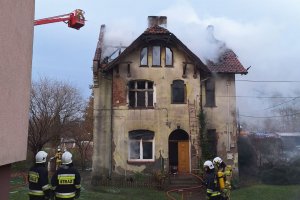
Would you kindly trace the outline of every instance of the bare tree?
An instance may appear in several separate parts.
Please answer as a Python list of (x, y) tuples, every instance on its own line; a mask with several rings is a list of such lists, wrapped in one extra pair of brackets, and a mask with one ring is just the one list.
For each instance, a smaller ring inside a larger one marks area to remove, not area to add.
[(78, 89), (67, 83), (62, 82), (53, 80), (50, 80), (46, 78), (43, 78), (38, 81), (33, 83), (31, 92), (30, 109), (29, 131), (28, 138), (28, 146), (30, 151), (35, 154), (44, 147), (46, 143), (58, 141), (61, 134), (71, 128), (72, 122), (77, 121), (82, 117), (82, 114), (84, 102), (82, 97), (79, 93)]
[(74, 140), (78, 150), (80, 157), (80, 162), (82, 170), (86, 169), (88, 160), (91, 160), (92, 147), (93, 135), (93, 97), (91, 96), (87, 105), (85, 109), (83, 120), (75, 125), (75, 127), (72, 132), (72, 136)]

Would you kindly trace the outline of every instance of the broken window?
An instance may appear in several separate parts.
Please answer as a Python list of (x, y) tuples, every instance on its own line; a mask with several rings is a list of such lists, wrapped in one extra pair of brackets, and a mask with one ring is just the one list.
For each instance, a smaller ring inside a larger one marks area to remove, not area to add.
[(205, 106), (209, 107), (213, 107), (216, 106), (215, 101), (215, 82), (213, 78), (208, 78), (210, 79), (206, 80), (206, 102)]
[(154, 91), (153, 86), (153, 82), (149, 81), (142, 80), (138, 80), (136, 81), (130, 81), (128, 85), (129, 87), (129, 107), (132, 108), (153, 108), (153, 93)]
[(152, 66), (160, 66), (161, 64), (161, 50), (160, 46), (153, 46), (152, 49)]
[(143, 48), (142, 49), (140, 55), (140, 65), (143, 66), (147, 66), (148, 64), (148, 49), (149, 48), (145, 47)]
[(173, 53), (171, 49), (167, 47), (166, 46), (165, 52), (166, 50), (165, 61), (165, 65), (168, 66), (173, 66)]
[(147, 130), (135, 130), (129, 132), (129, 160), (132, 161), (153, 161), (154, 159), (154, 132)]
[(180, 80), (174, 80), (172, 86), (171, 84), (172, 91), (172, 95), (171, 99), (172, 103), (176, 104), (185, 103), (185, 86), (184, 81)]

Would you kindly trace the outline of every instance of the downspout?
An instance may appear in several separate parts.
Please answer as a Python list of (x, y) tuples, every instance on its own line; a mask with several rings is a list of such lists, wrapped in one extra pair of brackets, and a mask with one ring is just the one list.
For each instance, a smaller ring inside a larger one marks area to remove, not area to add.
[(229, 153), (230, 149), (231, 142), (230, 139), (231, 141), (230, 132), (230, 126), (229, 124), (230, 120), (229, 121), (230, 113), (230, 104), (229, 89), (230, 83), (228, 79), (226, 83), (227, 89), (227, 121), (226, 125), (227, 133), (227, 150)]
[(112, 158), (113, 152), (112, 148), (113, 142), (113, 69), (112, 71), (111, 86), (111, 106), (110, 110), (111, 114), (110, 129), (111, 134), (110, 143), (110, 155), (109, 160), (110, 158), (109, 174), (109, 178), (111, 178), (112, 174)]

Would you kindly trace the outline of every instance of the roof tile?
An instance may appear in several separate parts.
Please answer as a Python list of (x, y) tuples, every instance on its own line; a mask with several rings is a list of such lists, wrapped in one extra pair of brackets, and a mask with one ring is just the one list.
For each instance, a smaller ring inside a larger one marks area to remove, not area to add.
[(216, 63), (213, 62), (209, 60), (207, 63), (207, 65), (211, 72), (226, 73), (236, 73), (247, 74), (247, 71), (240, 62), (237, 57), (235, 53), (230, 49), (226, 49), (224, 53), (220, 56), (219, 61)]

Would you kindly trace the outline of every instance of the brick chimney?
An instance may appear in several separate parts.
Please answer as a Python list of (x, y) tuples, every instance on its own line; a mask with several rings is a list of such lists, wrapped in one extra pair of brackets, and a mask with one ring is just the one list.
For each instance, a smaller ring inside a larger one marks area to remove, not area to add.
[(152, 27), (157, 25), (163, 27), (163, 28), (167, 28), (167, 17), (165, 16), (148, 16), (148, 28)]

